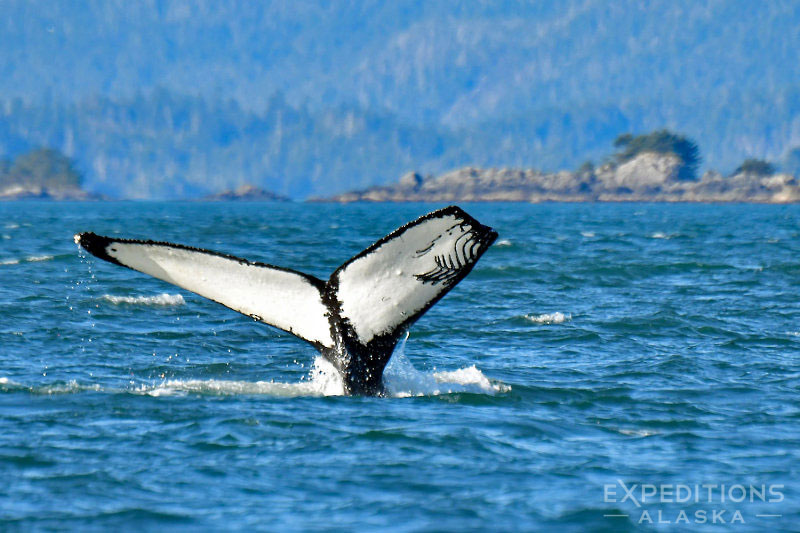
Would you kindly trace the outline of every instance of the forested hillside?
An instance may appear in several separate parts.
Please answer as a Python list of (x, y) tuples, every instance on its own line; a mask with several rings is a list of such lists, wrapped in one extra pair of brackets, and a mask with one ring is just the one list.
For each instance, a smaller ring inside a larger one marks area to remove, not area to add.
[(732, 171), (747, 156), (792, 166), (791, 150), (800, 146), (800, 2), (587, 0), (523, 3), (504, 1), (458, 3), (365, 1), (354, 4), (301, 0), (288, 2), (123, 1), (51, 2), (43, 0), (6, 0), (0, 4), (0, 158), (12, 158), (35, 146), (51, 146), (76, 159), (88, 189), (114, 196), (167, 197), (204, 194), (250, 182), (292, 196), (320, 195), (394, 180), (405, 170), (439, 172), (462, 165), (573, 168), (586, 159), (600, 159), (620, 133), (668, 128), (696, 139), (704, 159), (700, 167)]

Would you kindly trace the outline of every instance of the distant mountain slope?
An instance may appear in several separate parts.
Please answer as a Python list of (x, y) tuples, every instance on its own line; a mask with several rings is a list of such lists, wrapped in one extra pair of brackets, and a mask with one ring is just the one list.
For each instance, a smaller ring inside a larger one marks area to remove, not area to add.
[[(41, 0), (0, 1), (0, 110), (9, 124), (0, 123), (0, 156), (11, 157), (34, 144), (49, 143), (71, 155), (86, 168), (87, 184), (110, 194), (163, 195), (204, 194), (250, 182), (290, 195), (323, 194), (386, 181), (411, 168), (437, 172), (461, 165), (540, 167), (549, 170), (576, 166), (585, 158), (601, 158), (609, 142), (623, 131), (641, 132), (666, 127), (688, 134), (699, 142), (707, 165), (730, 171), (748, 155), (778, 161), (800, 142), (800, 3), (791, 0), (752, 2), (737, 0), (566, 0), (562, 2), (386, 2), (371, 0), (353, 3), (312, 0), (269, 2), (164, 1), (160, 0), (60, 2)], [(165, 98), (179, 99), (189, 94), (203, 126), (196, 132), (141, 114), (141, 100)], [(278, 92), (295, 123), (270, 120)], [(20, 121), (32, 112), (40, 118), (35, 128)], [(261, 148), (267, 161), (257, 161)]]
[(523, 110), (586, 104), (642, 104), (665, 111), (677, 103), (705, 97), (711, 90), (721, 94), (774, 93), (799, 84), (800, 6), (797, 1), (677, 0), (567, 0), (560, 2), (495, 1), (455, 3), (365, 1), (354, 3), (301, 0), (289, 2), (142, 1), (138, 2), (7, 0), (0, 4), (1, 95), (75, 99), (100, 94), (123, 96), (158, 87), (210, 97), (232, 97), (246, 108), (262, 107), (276, 89), (288, 93), (291, 103), (347, 103), (393, 111), (403, 120), (431, 119), (455, 125), (515, 114)]

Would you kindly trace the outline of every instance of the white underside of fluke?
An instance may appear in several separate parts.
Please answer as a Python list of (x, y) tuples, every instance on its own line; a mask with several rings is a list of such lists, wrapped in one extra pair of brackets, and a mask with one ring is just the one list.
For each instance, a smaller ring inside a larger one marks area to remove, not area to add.
[(320, 291), (302, 275), (290, 271), (252, 263), (209, 253), (159, 244), (131, 243), (113, 241), (104, 249), (108, 255), (123, 265), (173, 284), (222, 304), (234, 310), (292, 333), (302, 338), (329, 347), (333, 345), (327, 316), (328, 310), (322, 302)]
[(470, 254), (471, 229), (460, 217), (450, 215), (439, 218), (433, 218), (411, 227), (344, 265), (332, 276), (332, 280), (338, 283), (337, 295), (341, 305), (341, 315), (351, 323), (360, 341), (365, 344), (376, 336), (390, 333), (407, 320), (426, 308), (432, 301), (452, 287), (460, 270), (471, 265), (476, 258)]
[[(402, 328), (406, 328), (466, 275), (497, 235), (458, 208), (450, 207), (429, 214), (394, 231), (345, 263), (333, 273), (327, 283), (299, 272), (176, 244), (110, 238), (88, 233), (76, 235), (76, 242), (97, 256), (147, 274), (210, 299), (251, 317), (289, 332), (314, 344), (320, 349), (328, 348), (337, 353), (343, 350), (383, 349), (385, 358), (367, 358), (372, 362), (381, 360), (381, 373)], [(367, 346), (374, 338), (382, 336), (380, 342)], [(360, 344), (363, 348), (354, 347), (353, 342)]]

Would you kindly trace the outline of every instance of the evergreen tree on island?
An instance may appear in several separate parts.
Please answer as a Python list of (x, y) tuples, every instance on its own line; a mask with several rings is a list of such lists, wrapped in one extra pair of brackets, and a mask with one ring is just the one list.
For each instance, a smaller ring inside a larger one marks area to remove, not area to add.
[(58, 151), (47, 148), (39, 148), (20, 156), (10, 164), (0, 164), (0, 186), (4, 187), (18, 185), (29, 187), (39, 187), (50, 190), (71, 190), (80, 189), (82, 177), (74, 168), (72, 160)]
[(698, 146), (693, 140), (665, 129), (662, 129), (651, 133), (635, 136), (629, 133), (618, 136), (614, 142), (614, 146), (620, 150), (614, 156), (617, 163), (624, 163), (633, 159), (643, 153), (670, 154), (677, 156), (683, 164), (678, 174), (678, 179), (686, 181), (693, 181), (697, 179), (697, 171), (701, 162), (701, 158)]
[(773, 174), (776, 172), (776, 168), (769, 162), (763, 159), (751, 158), (747, 158), (742, 163), (734, 172), (734, 175), (743, 173), (752, 174), (759, 176), (768, 176)]

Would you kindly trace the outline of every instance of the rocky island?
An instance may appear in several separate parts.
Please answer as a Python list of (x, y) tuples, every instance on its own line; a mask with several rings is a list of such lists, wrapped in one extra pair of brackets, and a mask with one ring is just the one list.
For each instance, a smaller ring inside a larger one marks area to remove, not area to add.
[(725, 176), (715, 171), (707, 171), (697, 179), (696, 172), (699, 161), (696, 145), (687, 139), (663, 130), (642, 136), (622, 135), (614, 144), (620, 150), (605, 163), (596, 168), (588, 162), (575, 171), (545, 172), (533, 169), (487, 168), (466, 167), (437, 176), (426, 176), (413, 172), (404, 175), (396, 184), (340, 194), (329, 198), (316, 198), (312, 201), (349, 202), (486, 202), (493, 201), (526, 202), (731, 202), (776, 203), (800, 202), (800, 181), (790, 174), (777, 173), (770, 164), (760, 160), (749, 159), (730, 175)]
[(0, 200), (42, 199), (47, 200), (99, 200), (100, 196), (86, 191), (81, 188), (81, 176), (75, 169), (71, 160), (62, 154), (52, 149), (37, 149), (20, 156), (13, 162), (0, 160)]
[(266, 201), (285, 202), (292, 201), (288, 197), (276, 194), (276, 193), (259, 188), (253, 185), (246, 184), (241, 186), (234, 190), (227, 190), (219, 193), (206, 196), (199, 200), (204, 201)]

